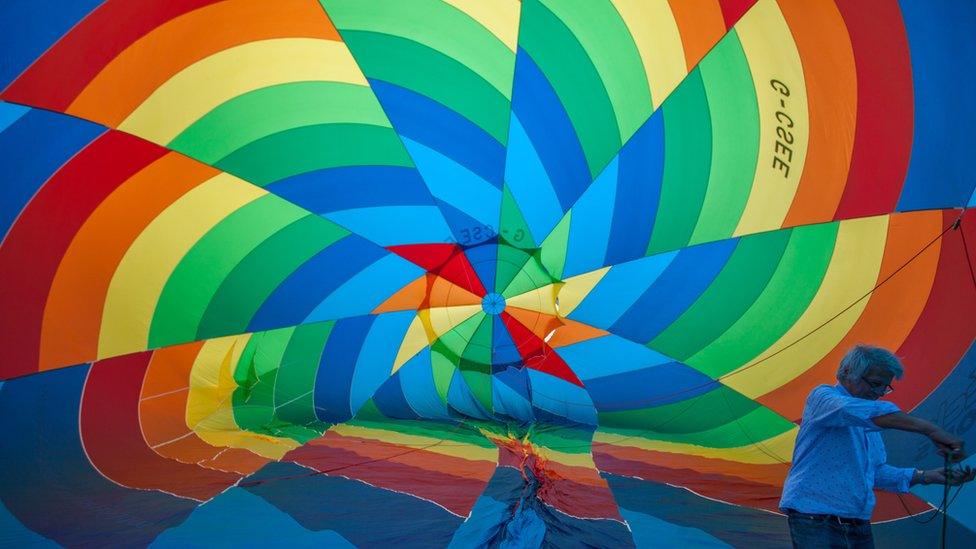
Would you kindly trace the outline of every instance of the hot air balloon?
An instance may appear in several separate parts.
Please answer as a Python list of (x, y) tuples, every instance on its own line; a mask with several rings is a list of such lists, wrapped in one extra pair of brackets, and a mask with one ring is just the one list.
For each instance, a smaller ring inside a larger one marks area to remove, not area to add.
[[(887, 347), (903, 359), (907, 374), (889, 400), (976, 443), (976, 183), (971, 168), (976, 112), (976, 4), (963, 0), (382, 0), (75, 0), (13, 0), (0, 5), (0, 441), (0, 543), (21, 546), (323, 545), (328, 546), (784, 546), (790, 538), (777, 506), (807, 392), (833, 380), (840, 356), (859, 341)], [(943, 507), (950, 545), (976, 545), (976, 491), (963, 488), (947, 506), (940, 486), (916, 486), (907, 495), (879, 494), (873, 528), (880, 547), (925, 546), (936, 541)], [(920, 436), (885, 432), (890, 463), (936, 467), (942, 460)]]

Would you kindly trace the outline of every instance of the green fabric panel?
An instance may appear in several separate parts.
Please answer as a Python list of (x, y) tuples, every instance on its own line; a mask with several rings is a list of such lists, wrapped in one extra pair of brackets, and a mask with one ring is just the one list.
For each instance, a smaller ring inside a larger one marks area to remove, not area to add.
[(441, 336), (435, 342), (433, 346), (438, 351), (443, 353), (456, 364), (458, 364), (465, 348), (483, 319), (486, 315), (482, 312), (478, 312)]
[(300, 127), (270, 135), (248, 144), (218, 161), (215, 166), (257, 185), (263, 186), (290, 176), (333, 167), (367, 165), (413, 166), (412, 162), (396, 133), (389, 127), (354, 124), (327, 124)]
[(338, 240), (349, 234), (348, 231), (321, 217), (309, 215), (291, 224), (268, 238), (241, 260), (216, 291), (203, 316), (197, 332), (197, 339), (202, 339), (244, 332), (257, 310), (284, 280), (309, 259)]
[(364, 415), (362, 411), (352, 420), (347, 423), (350, 425), (416, 436), (445, 440), (491, 449), (497, 448), (494, 444), (477, 431), (466, 428), (462, 425), (449, 423), (418, 420), (394, 420), (385, 418), (373, 404), (374, 415)]
[[(639, 437), (655, 440), (689, 444), (710, 448), (732, 448), (756, 444), (786, 432), (796, 426), (763, 406), (736, 420), (704, 431), (685, 433), (661, 433), (645, 430), (615, 429), (611, 426), (603, 430), (614, 435), (620, 435), (624, 437)], [(778, 456), (786, 462), (791, 456)], [(603, 426), (602, 415), (600, 421)]]
[(601, 412), (598, 419), (602, 432), (613, 432), (624, 434), (630, 429), (639, 430), (641, 436), (652, 439), (697, 444), (709, 447), (730, 447), (741, 446), (778, 435), (794, 427), (793, 423), (731, 389), (723, 386), (717, 389), (688, 400), (661, 406), (623, 412)]
[(502, 144), (506, 144), (509, 121), (510, 100), (480, 76), (457, 61), (437, 51), (412, 41), (388, 35), (364, 31), (344, 31), (343, 37), (368, 78), (392, 83), (419, 93), (439, 102), (473, 122)]
[(277, 376), (274, 394), (274, 401), (279, 419), (290, 423), (304, 425), (314, 425), (323, 430), (328, 424), (319, 421), (314, 408), (314, 387), (322, 353), (335, 322), (329, 321), (304, 325), (296, 327), (283, 356)]
[(267, 427), (274, 422), (274, 392), (277, 373), (294, 328), (284, 328), (270, 331), (256, 333), (251, 336), (234, 372), (234, 378), (239, 386), (233, 393), (233, 412), (235, 421), (240, 428), (256, 432), (267, 432)]
[(647, 345), (666, 355), (682, 361), (686, 360), (723, 333), (750, 307), (766, 285), (776, 269), (790, 238), (790, 230), (758, 234), (740, 239), (735, 250), (723, 268), (709, 286), (689, 308), (670, 326)]
[(551, 430), (541, 429), (533, 429), (529, 436), (530, 441), (536, 445), (555, 450), (562, 453), (579, 454), (590, 454), (591, 448), (593, 431), (589, 429), (563, 427)]
[(467, 362), (484, 365), (490, 365), (492, 362), (492, 329), (493, 321), (490, 315), (485, 315), (469, 341), (462, 354), (462, 365)]
[(266, 195), (243, 206), (223, 219), (197, 242), (179, 262), (164, 286), (150, 326), (148, 347), (152, 348), (194, 340), (201, 320), (208, 304), (223, 282), (237, 265), (253, 250), (268, 238), (289, 224), (307, 215), (307, 212), (273, 195)]
[(507, 184), (503, 188), (500, 222), (498, 231), (501, 238), (508, 245), (520, 248), (536, 248), (536, 242), (526, 221), (518, 205)]
[(621, 147), (620, 133), (610, 99), (597, 71), (581, 44), (564, 23), (537, 0), (524, 0), (522, 4), (519, 43), (537, 64), (552, 85), (568, 114), (581, 143), (592, 176), (594, 179)]
[[(380, 9), (359, 0), (321, 0), (334, 24), (345, 35), (346, 31), (370, 31), (404, 38), (421, 44), (452, 58), (480, 76), (506, 97), (510, 99), (514, 72), (515, 54), (491, 32), (465, 13), (439, 0), (386, 0)], [(367, 67), (365, 73), (370, 74)]]
[(482, 371), (470, 370), (462, 368), (459, 373), (474, 396), (485, 410), (491, 412), (493, 409), (492, 386), (492, 377)]
[(678, 433), (683, 434), (709, 430), (741, 417), (761, 406), (726, 386), (719, 385), (716, 389), (682, 401), (652, 407), (623, 411), (599, 413), (601, 426), (605, 417), (610, 423), (605, 424), (625, 428), (636, 428), (645, 429), (658, 433)]
[[(212, 164), (236, 150), (259, 139), (297, 127), (342, 123), (390, 127), (390, 123), (369, 87), (339, 82), (295, 82), (259, 89), (234, 98), (220, 105), (192, 124), (168, 144), (169, 148), (182, 152), (196, 159)], [(274, 113), (270, 117), (264, 113)]]
[(682, 248), (687, 244), (696, 225), (708, 182), (711, 158), (711, 127), (708, 102), (706, 98), (700, 70), (696, 67), (667, 99), (662, 107), (665, 126), (665, 159), (660, 200), (653, 230), (646, 255)]
[(735, 30), (721, 40), (699, 65), (711, 116), (712, 134), (712, 155), (708, 186), (697, 225), (690, 240), (691, 244), (731, 237), (738, 224), (752, 188), (758, 156), (760, 127), (757, 99), (750, 69)]
[(543, 287), (556, 281), (545, 270), (537, 259), (533, 258), (525, 263), (525, 264), (515, 277), (505, 288), (501, 293), (506, 298), (510, 298), (535, 289)]
[[(507, 288), (510, 283), (517, 277), (531, 257), (527, 251), (517, 248), (503, 245), (499, 245), (497, 251), (496, 273), (494, 290)], [(505, 297), (511, 297), (502, 292)]]
[(436, 390), (444, 403), (448, 402), (448, 393), (451, 381), (457, 366), (441, 353), (431, 351), (431, 363), (432, 373)]
[(566, 258), (568, 247), (568, 240), (571, 223), (571, 210), (565, 214), (563, 218), (546, 239), (541, 246), (541, 262), (551, 275), (557, 279), (563, 279)]
[(569, 28), (586, 52), (600, 76), (614, 109), (618, 126), (621, 143), (625, 142), (647, 119), (652, 111), (651, 95), (644, 66), (628, 28), (612, 3), (607, 0), (542, 0), (546, 7), (553, 13)]
[(778, 266), (763, 291), (754, 301), (751, 307), (729, 329), (713, 342), (685, 362), (713, 378), (723, 375), (745, 365), (784, 335), (807, 308), (819, 289), (832, 255), (838, 228), (838, 222), (793, 228), (789, 243)]

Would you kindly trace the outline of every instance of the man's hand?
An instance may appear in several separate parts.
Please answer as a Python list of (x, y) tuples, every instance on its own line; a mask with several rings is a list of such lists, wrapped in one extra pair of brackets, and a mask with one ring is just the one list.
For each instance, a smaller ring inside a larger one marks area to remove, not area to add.
[(964, 450), (964, 441), (960, 438), (942, 429), (935, 429), (929, 433), (929, 437), (938, 449), (938, 453), (943, 456), (948, 456), (951, 462), (956, 462), (960, 461), (966, 457)]
[[(950, 469), (949, 474), (950, 486), (957, 486), (976, 479), (976, 470), (969, 466), (957, 469)], [(945, 484), (946, 480), (945, 472), (944, 468), (923, 471), (922, 480), (922, 484)]]

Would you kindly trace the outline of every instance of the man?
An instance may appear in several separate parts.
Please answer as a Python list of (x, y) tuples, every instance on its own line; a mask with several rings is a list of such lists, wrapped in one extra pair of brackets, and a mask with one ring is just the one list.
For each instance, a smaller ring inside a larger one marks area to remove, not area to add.
[[(838, 386), (822, 385), (814, 389), (807, 398), (793, 456), (793, 463), (784, 487), (780, 507), (787, 515), (794, 548), (817, 547), (874, 548), (869, 520), (875, 504), (874, 488), (897, 492), (907, 492), (912, 484), (942, 484), (946, 481), (944, 468), (926, 470), (893, 467), (885, 463), (887, 459), (880, 429), (897, 429), (922, 434), (930, 438), (940, 453), (957, 462), (965, 457), (962, 439), (925, 420), (902, 413), (894, 403), (877, 400), (892, 391), (891, 381), (903, 377), (903, 367), (898, 358), (886, 349), (859, 344), (850, 350), (842, 360), (837, 373)], [(966, 467), (950, 471), (949, 484), (956, 485), (975, 479), (976, 470)]]

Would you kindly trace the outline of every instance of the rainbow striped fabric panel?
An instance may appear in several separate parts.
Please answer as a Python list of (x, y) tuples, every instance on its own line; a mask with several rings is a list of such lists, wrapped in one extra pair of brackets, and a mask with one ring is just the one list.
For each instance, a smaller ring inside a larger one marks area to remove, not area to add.
[[(966, 0), (284, 0), (17, 0), (0, 5), (0, 409), (5, 425), (0, 454), (0, 544), (165, 546), (283, 544), (330, 546), (784, 546), (790, 535), (777, 506), (807, 392), (833, 380), (842, 354), (861, 341), (889, 348), (903, 359), (907, 373), (889, 399), (976, 444), (976, 321), (976, 182), (969, 167), (976, 119), (976, 6)], [(942, 494), (918, 486), (908, 495), (879, 494), (874, 530), (879, 546), (924, 546), (936, 531), (910, 515), (931, 516)], [(886, 433), (889, 461), (900, 466), (937, 467), (941, 462), (917, 436)], [(976, 545), (976, 497), (964, 491), (948, 512), (951, 543)]]

